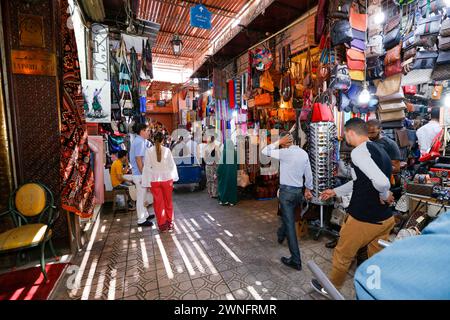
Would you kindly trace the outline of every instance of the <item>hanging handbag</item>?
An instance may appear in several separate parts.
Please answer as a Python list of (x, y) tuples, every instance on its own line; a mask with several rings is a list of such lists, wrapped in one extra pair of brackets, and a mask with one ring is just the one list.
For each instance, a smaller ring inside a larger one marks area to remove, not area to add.
[(435, 81), (441, 81), (450, 80), (450, 67), (447, 65), (438, 65), (440, 66), (436, 66), (430, 75), (430, 79), (434, 80)]
[(403, 110), (407, 109), (406, 108), (406, 106), (404, 102), (403, 101), (391, 102), (382, 102), (380, 101), (378, 110), (379, 110), (380, 113), (385, 113)]
[(393, 48), (387, 51), (385, 56), (384, 61), (385, 66), (396, 63), (398, 61), (400, 61), (401, 57), (401, 45), (398, 45)]
[(348, 20), (340, 20), (335, 22), (334, 23), (331, 28), (331, 37), (332, 45), (335, 46), (342, 44), (349, 43), (351, 42), (353, 38), (352, 29)]
[(303, 106), (300, 115), (300, 120), (303, 121), (308, 121), (312, 108), (312, 91), (310, 90), (306, 90), (304, 91), (303, 100)]
[(382, 81), (374, 81), (377, 88), (376, 95), (379, 97), (388, 96), (399, 92), (400, 88), (401, 78), (402, 78), (401, 74), (398, 74), (387, 78)]
[(385, 76), (388, 77), (398, 74), (401, 74), (403, 70), (402, 66), (402, 62), (399, 60), (398, 59), (395, 63), (385, 66)]
[(448, 37), (439, 37), (439, 44), (438, 46), (439, 50), (445, 51), (449, 51), (450, 49), (450, 36)]
[(412, 70), (402, 77), (401, 82), (402, 86), (411, 85), (418, 85), (430, 82), (433, 71), (433, 69), (419, 69), (415, 70)]
[(411, 58), (416, 56), (417, 50), (414, 46), (413, 48), (411, 48), (405, 51), (403, 55), (403, 60), (407, 60)]
[(450, 37), (450, 18), (448, 15), (446, 19), (442, 21), (440, 32), (440, 36), (446, 37)]
[(442, 95), (443, 89), (443, 85), (435, 85), (433, 89), (433, 91), (431, 97), (432, 100), (440, 100)]
[(383, 43), (383, 36), (378, 34), (371, 37), (370, 38), (367, 47), (366, 52), (366, 56), (368, 57), (377, 56), (381, 56), (385, 54), (385, 51)]
[(414, 32), (411, 32), (409, 33), (403, 37), (402, 46), (404, 50), (408, 50), (407, 49), (416, 45), (416, 37)]
[(403, 86), (403, 90), (405, 95), (416, 95), (417, 93), (417, 86), (413, 85), (408, 85), (410, 86)]
[[(404, 110), (399, 110), (391, 112), (380, 112), (378, 109), (378, 118), (381, 122), (385, 123), (386, 122), (392, 122), (396, 121), (395, 123), (396, 123), (394, 128), (398, 127), (402, 127), (402, 124), (400, 120), (404, 120), (405, 116), (405, 114)], [(388, 128), (384, 126), (383, 124), (383, 128)], [(400, 121), (399, 124), (397, 121)]]
[(283, 101), (288, 102), (292, 97), (292, 84), (290, 74), (288, 71), (283, 77), (282, 77), (280, 86), (281, 90), (281, 95), (283, 99)]
[(330, 87), (331, 88), (337, 90), (347, 90), (351, 85), (351, 80), (349, 72), (347, 65), (343, 64), (337, 64), (339, 65), (335, 65), (331, 74)]
[(450, 51), (440, 51), (437, 59), (436, 62), (437, 65), (446, 65), (450, 64)]
[(260, 77), (260, 87), (265, 90), (271, 92), (275, 91), (274, 90), (274, 84), (271, 76), (269, 71), (264, 71)]
[(346, 52), (347, 58), (347, 64), (349, 69), (352, 70), (365, 70), (365, 57), (364, 53), (357, 50), (351, 49), (347, 49), (347, 54)]
[(383, 30), (385, 35), (389, 33), (395, 29), (400, 29), (401, 17), (400, 15), (395, 15), (386, 23)]
[(419, 8), (422, 15), (424, 17), (431, 13), (436, 13), (441, 9), (445, 7), (445, 1), (443, 0), (421, 0), (419, 3)]
[(319, 1), (315, 18), (314, 38), (316, 43), (319, 43), (322, 36), (325, 30), (326, 24), (326, 17), (328, 10), (329, 1), (327, 0), (319, 0)]
[(433, 69), (436, 63), (437, 57), (438, 57), (438, 53), (434, 51), (429, 51), (423, 50), (425, 51), (421, 51), (417, 52), (413, 66), (413, 70), (422, 69)]
[(367, 28), (367, 15), (365, 14), (358, 13), (354, 6), (352, 6), (350, 10), (350, 12), (349, 21), (352, 28), (364, 32), (366, 32)]
[(374, 80), (382, 78), (384, 73), (384, 68), (383, 63), (379, 57), (375, 56), (367, 58), (367, 80)]
[(415, 37), (420, 36), (435, 35), (439, 34), (442, 17), (441, 15), (436, 15), (438, 16), (433, 16), (421, 19), (418, 23), (415, 30)]
[(384, 37), (383, 44), (386, 50), (388, 50), (394, 47), (400, 43), (401, 37), (400, 27), (398, 27), (387, 33)]
[(254, 98), (254, 102), (255, 106), (262, 106), (271, 105), (272, 103), (272, 95), (269, 93), (263, 93), (265, 94), (256, 95)]
[(313, 107), (312, 114), (311, 122), (315, 123), (318, 122), (334, 122), (334, 118), (333, 113), (330, 106), (328, 104), (322, 103), (314, 103)]
[(364, 71), (356, 70), (349, 70), (350, 78), (355, 81), (363, 81), (365, 80)]

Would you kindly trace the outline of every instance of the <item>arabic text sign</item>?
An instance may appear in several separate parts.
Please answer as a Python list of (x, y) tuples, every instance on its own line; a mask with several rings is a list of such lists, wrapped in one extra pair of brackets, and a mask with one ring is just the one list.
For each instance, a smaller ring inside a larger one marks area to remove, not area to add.
[(14, 74), (39, 75), (56, 76), (56, 65), (55, 54), (46, 52), (38, 51), (12, 50), (11, 56), (12, 60), (12, 70)]
[(194, 27), (206, 29), (211, 29), (211, 14), (207, 9), (207, 8), (202, 5), (198, 5), (193, 7), (190, 9), (190, 23), (192, 27)]

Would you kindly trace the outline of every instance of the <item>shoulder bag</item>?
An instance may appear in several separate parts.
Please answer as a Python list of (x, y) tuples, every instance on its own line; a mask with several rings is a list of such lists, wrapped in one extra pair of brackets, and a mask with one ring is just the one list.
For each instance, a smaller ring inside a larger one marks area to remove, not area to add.
[(354, 49), (347, 49), (347, 64), (349, 69), (352, 70), (365, 70), (365, 62), (366, 62), (364, 53)]
[(445, 3), (444, 0), (419, 0), (419, 5), (420, 11), (423, 17), (424, 17), (431, 13), (436, 13), (441, 9), (445, 7)]
[(386, 65), (390, 65), (395, 63), (401, 59), (401, 45), (398, 45), (393, 48), (387, 51), (384, 60), (384, 64)]
[(445, 37), (449, 37), (450, 35), (450, 17), (448, 17), (443, 21), (442, 22), (440, 31), (440, 35)]
[(440, 51), (437, 59), (436, 62), (437, 65), (446, 65), (450, 64), (450, 51)]
[(349, 21), (352, 28), (364, 32), (366, 32), (367, 28), (367, 15), (365, 14), (358, 13), (354, 6), (352, 6), (350, 10), (350, 14)]
[(438, 53), (434, 51), (429, 51), (423, 50), (425, 51), (421, 51), (417, 52), (413, 66), (413, 70), (420, 69), (433, 69), (435, 65), (438, 55)]
[(334, 23), (331, 28), (331, 37), (332, 45), (335, 46), (342, 44), (349, 43), (351, 42), (353, 38), (352, 29), (348, 20), (339, 20)]
[(384, 68), (383, 63), (379, 57), (375, 56), (376, 57), (368, 57), (367, 60), (367, 79), (369, 80), (373, 80), (382, 78), (384, 73)]
[(383, 42), (385, 49), (388, 50), (394, 47), (400, 43), (401, 38), (401, 34), (400, 27), (396, 27), (398, 28), (395, 28), (391, 31), (389, 33), (385, 34)]
[(450, 80), (450, 68), (448, 65), (444, 64), (445, 65), (440, 65), (436, 66), (430, 75), (430, 79), (434, 80), (435, 81), (441, 81)]
[(431, 35), (435, 35), (439, 34), (441, 24), (442, 16), (440, 15), (436, 15), (438, 16), (433, 16), (421, 19), (418, 23), (415, 31), (415, 35), (418, 36)]
[(346, 64), (338, 64), (334, 66), (331, 75), (330, 88), (337, 90), (347, 90), (351, 85), (351, 80), (348, 68)]
[(437, 39), (439, 39), (439, 44), (438, 46), (439, 50), (445, 51), (449, 51), (450, 49), (450, 37), (441, 37), (441, 36)]
[(379, 56), (384, 55), (385, 52), (383, 42), (383, 36), (379, 34), (370, 37), (368, 43), (367, 47), (366, 52), (367, 57)]
[(399, 92), (401, 82), (402, 74), (398, 74), (387, 78), (382, 81), (378, 80), (374, 81), (377, 88), (376, 95), (379, 97), (388, 96), (396, 93)]

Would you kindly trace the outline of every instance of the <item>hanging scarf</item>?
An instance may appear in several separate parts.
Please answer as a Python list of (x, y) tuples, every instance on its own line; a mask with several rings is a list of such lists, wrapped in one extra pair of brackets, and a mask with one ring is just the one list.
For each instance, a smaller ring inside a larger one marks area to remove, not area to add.
[(92, 216), (94, 208), (94, 178), (90, 160), (90, 154), (85, 117), (83, 106), (83, 97), (80, 92), (81, 84), (81, 80), (77, 49), (73, 30), (67, 29), (67, 21), (69, 17), (67, 9), (68, 5), (67, 1), (61, 1), (61, 11), (62, 18), (61, 29), (61, 33), (63, 41), (63, 102), (61, 108), (61, 161), (60, 165), (61, 185), (61, 208), (79, 215), (83, 218), (88, 218)]

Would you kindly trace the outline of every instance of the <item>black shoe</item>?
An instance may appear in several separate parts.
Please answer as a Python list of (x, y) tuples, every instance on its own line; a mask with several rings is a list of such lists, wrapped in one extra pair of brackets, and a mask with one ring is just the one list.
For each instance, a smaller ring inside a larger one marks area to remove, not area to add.
[(291, 258), (283, 257), (281, 258), (281, 262), (287, 266), (288, 266), (292, 268), (300, 271), (302, 268), (301, 264), (299, 264), (292, 262)]
[(280, 245), (283, 244), (283, 243), (285, 239), (286, 238), (278, 238), (278, 242)]
[(312, 288), (320, 294), (328, 298), (329, 298), (329, 295), (325, 290), (318, 280), (312, 278), (311, 283)]
[(325, 244), (326, 249), (327, 248), (335, 248), (337, 244), (338, 240), (339, 239), (335, 239)]
[(145, 220), (149, 221), (153, 219), (154, 217), (155, 219), (155, 215), (154, 214), (150, 214), (148, 218)]
[(148, 220), (145, 221), (145, 222), (138, 224), (138, 226), (143, 227), (149, 227), (153, 226), (153, 222), (152, 222)]

